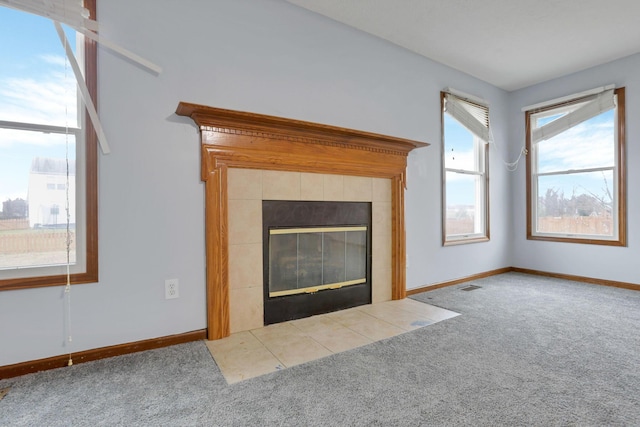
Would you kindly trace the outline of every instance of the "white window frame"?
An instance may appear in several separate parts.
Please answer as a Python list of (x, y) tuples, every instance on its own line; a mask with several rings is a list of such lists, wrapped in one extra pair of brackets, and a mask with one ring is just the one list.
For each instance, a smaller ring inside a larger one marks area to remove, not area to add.
[[(455, 94), (450, 91), (442, 91), (441, 96), (442, 162), (442, 238), (444, 246), (488, 241), (490, 237), (489, 216), (489, 158), (488, 154), (489, 130), (489, 108), (486, 102), (459, 92)], [(475, 205), (477, 210), (474, 214), (474, 228), (477, 232), (469, 233), (455, 234), (447, 232), (447, 173), (451, 173), (472, 176), (476, 177)], [(474, 170), (446, 168), (446, 154), (445, 114), (449, 114), (451, 118), (457, 121), (473, 135), (474, 141)], [(447, 104), (450, 100), (454, 102), (456, 111), (447, 112)], [(471, 110), (476, 114), (467, 114)]]
[[(546, 105), (527, 110), (525, 114), (526, 132), (526, 147), (529, 154), (527, 164), (527, 239), (532, 240), (608, 245), (617, 246), (626, 246), (626, 212), (625, 143), (625, 91), (623, 87), (613, 91), (612, 104), (602, 102), (601, 109), (596, 105), (599, 101), (598, 97), (606, 97), (606, 90), (598, 94), (580, 95), (573, 98), (564, 98), (560, 104), (552, 101)], [(612, 191), (613, 200), (612, 207), (613, 231), (611, 236), (557, 232), (544, 232), (538, 231), (538, 178), (544, 176), (556, 176), (601, 171), (611, 171), (613, 176)], [(579, 169), (569, 169), (543, 173), (538, 173), (539, 155), (538, 142), (562, 133), (581, 122), (610, 110), (614, 104), (614, 165)], [(549, 136), (543, 136), (541, 130), (545, 127), (553, 127), (547, 125), (537, 129), (533, 125), (536, 120), (568, 111), (575, 110), (575, 104), (586, 102), (593, 107), (591, 113), (576, 114), (582, 116), (553, 130)]]

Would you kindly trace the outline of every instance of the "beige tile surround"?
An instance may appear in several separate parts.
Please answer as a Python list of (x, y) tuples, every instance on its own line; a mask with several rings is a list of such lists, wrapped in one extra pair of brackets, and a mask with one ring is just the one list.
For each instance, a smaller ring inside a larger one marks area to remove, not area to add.
[(308, 173), (229, 168), (227, 180), (228, 201), (229, 253), (230, 321), (231, 334), (260, 328), (264, 325), (263, 313), (262, 200), (355, 201), (372, 202), (372, 303), (391, 300), (391, 179)]

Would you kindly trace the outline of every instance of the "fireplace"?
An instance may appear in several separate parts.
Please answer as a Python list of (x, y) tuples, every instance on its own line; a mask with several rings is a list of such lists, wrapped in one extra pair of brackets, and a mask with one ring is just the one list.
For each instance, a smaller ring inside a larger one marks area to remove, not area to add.
[(371, 203), (367, 202), (275, 201), (266, 199), (262, 204), (263, 222), (264, 325), (301, 318), (371, 303)]
[[(230, 177), (233, 170), (266, 181), (273, 179), (277, 181), (284, 176), (297, 186), (297, 194), (281, 198), (292, 200), (361, 201), (363, 193), (360, 188), (364, 183), (372, 206), (372, 301), (380, 301), (405, 298), (405, 258), (404, 202), (406, 159), (411, 150), (429, 145), (422, 142), (296, 120), (217, 108), (181, 102), (175, 114), (189, 117), (197, 124), (201, 137), (201, 179), (205, 181), (207, 297), (207, 331), (209, 339), (219, 339), (241, 330), (246, 330), (263, 321), (262, 317), (238, 328), (232, 326), (238, 319), (238, 312), (247, 308), (247, 298), (262, 296), (263, 285), (233, 288), (233, 274), (245, 274), (244, 270), (232, 268), (239, 255), (248, 254), (251, 261), (243, 260), (244, 265), (263, 264), (256, 248), (262, 246), (261, 213), (257, 203), (270, 198), (266, 185), (248, 199), (243, 195), (234, 197)], [(384, 187), (385, 200), (376, 200), (376, 187)], [(236, 224), (244, 218), (252, 218), (248, 230), (245, 223)], [(252, 315), (258, 305), (256, 299), (251, 307)], [(385, 226), (377, 227), (376, 217)], [(311, 189), (306, 193), (301, 190), (302, 186)], [(292, 185), (286, 185), (286, 191), (291, 191)], [(276, 192), (279, 200), (282, 193)], [(262, 297), (258, 304), (262, 308)]]

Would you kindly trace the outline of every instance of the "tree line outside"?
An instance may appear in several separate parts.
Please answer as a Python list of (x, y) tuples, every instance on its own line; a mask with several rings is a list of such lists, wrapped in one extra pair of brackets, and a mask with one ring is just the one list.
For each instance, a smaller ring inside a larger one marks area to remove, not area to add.
[(28, 205), (27, 201), (21, 198), (17, 198), (12, 200), (8, 199), (2, 203), (2, 212), (0, 212), (0, 220), (11, 219), (19, 219), (28, 218)]
[(613, 235), (613, 199), (607, 185), (602, 195), (597, 195), (588, 191), (578, 194), (575, 188), (570, 197), (566, 196), (562, 190), (555, 188), (548, 188), (544, 196), (538, 197), (537, 224), (537, 232), (548, 233), (556, 233), (586, 235), (601, 235), (608, 236)]
[[(588, 235), (601, 235), (608, 236), (613, 234), (613, 199), (605, 178), (604, 187), (600, 195), (581, 188), (573, 188), (571, 195), (566, 195), (561, 188), (547, 188), (546, 193), (538, 198), (537, 215), (537, 232)], [(451, 234), (466, 234), (473, 233), (474, 227), (474, 207), (459, 205), (447, 210), (446, 227)]]

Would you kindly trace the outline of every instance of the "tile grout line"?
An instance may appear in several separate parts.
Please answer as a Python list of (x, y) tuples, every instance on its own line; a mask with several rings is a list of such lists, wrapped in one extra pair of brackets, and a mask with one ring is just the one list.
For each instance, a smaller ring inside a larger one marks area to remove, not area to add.
[[(324, 316), (329, 320), (342, 327), (354, 333), (359, 336), (371, 341), (369, 344), (371, 344), (377, 341), (379, 341), (366, 336), (355, 330), (341, 323), (337, 320), (332, 318), (328, 315), (332, 313), (326, 313), (321, 315)], [(363, 344), (363, 345), (354, 348), (362, 347), (363, 346), (368, 344)], [(337, 354), (336, 352), (332, 352), (333, 354)]]
[(379, 340), (373, 340), (372, 338), (368, 337), (353, 329), (347, 326), (342, 324), (336, 320), (332, 320), (337, 323), (341, 326), (364, 338), (372, 342), (362, 345), (354, 348), (358, 348), (361, 347), (365, 345), (372, 344), (378, 341)]
[[(279, 358), (271, 350), (267, 345), (254, 334), (253, 335), (253, 331), (249, 331), (254, 337), (263, 347), (266, 350), (271, 354), (272, 354), (275, 359), (286, 369), (289, 367)], [(277, 367), (276, 370), (278, 370)]]
[[(405, 332), (409, 332), (411, 330), (406, 329), (403, 327), (392, 323), (386, 320), (369, 313), (360, 309), (360, 305), (359, 307), (356, 307), (357, 310), (373, 318), (388, 324), (388, 325), (401, 329)], [(393, 336), (397, 336), (399, 334), (397, 334)], [(378, 341), (380, 340), (375, 340)]]
[[(291, 323), (291, 325), (302, 333), (308, 338), (315, 342), (319, 345), (324, 348), (332, 354), (330, 355), (337, 354), (328, 348), (323, 344), (319, 342), (312, 336), (295, 325), (296, 324)], [(318, 360), (316, 359), (311, 359), (314, 360)]]
[(387, 320), (377, 316), (377, 315), (369, 313), (363, 310), (359, 310), (362, 312), (374, 318), (384, 322), (390, 325), (398, 328), (403, 330), (404, 332), (408, 332), (409, 330), (398, 324), (387, 321)]

